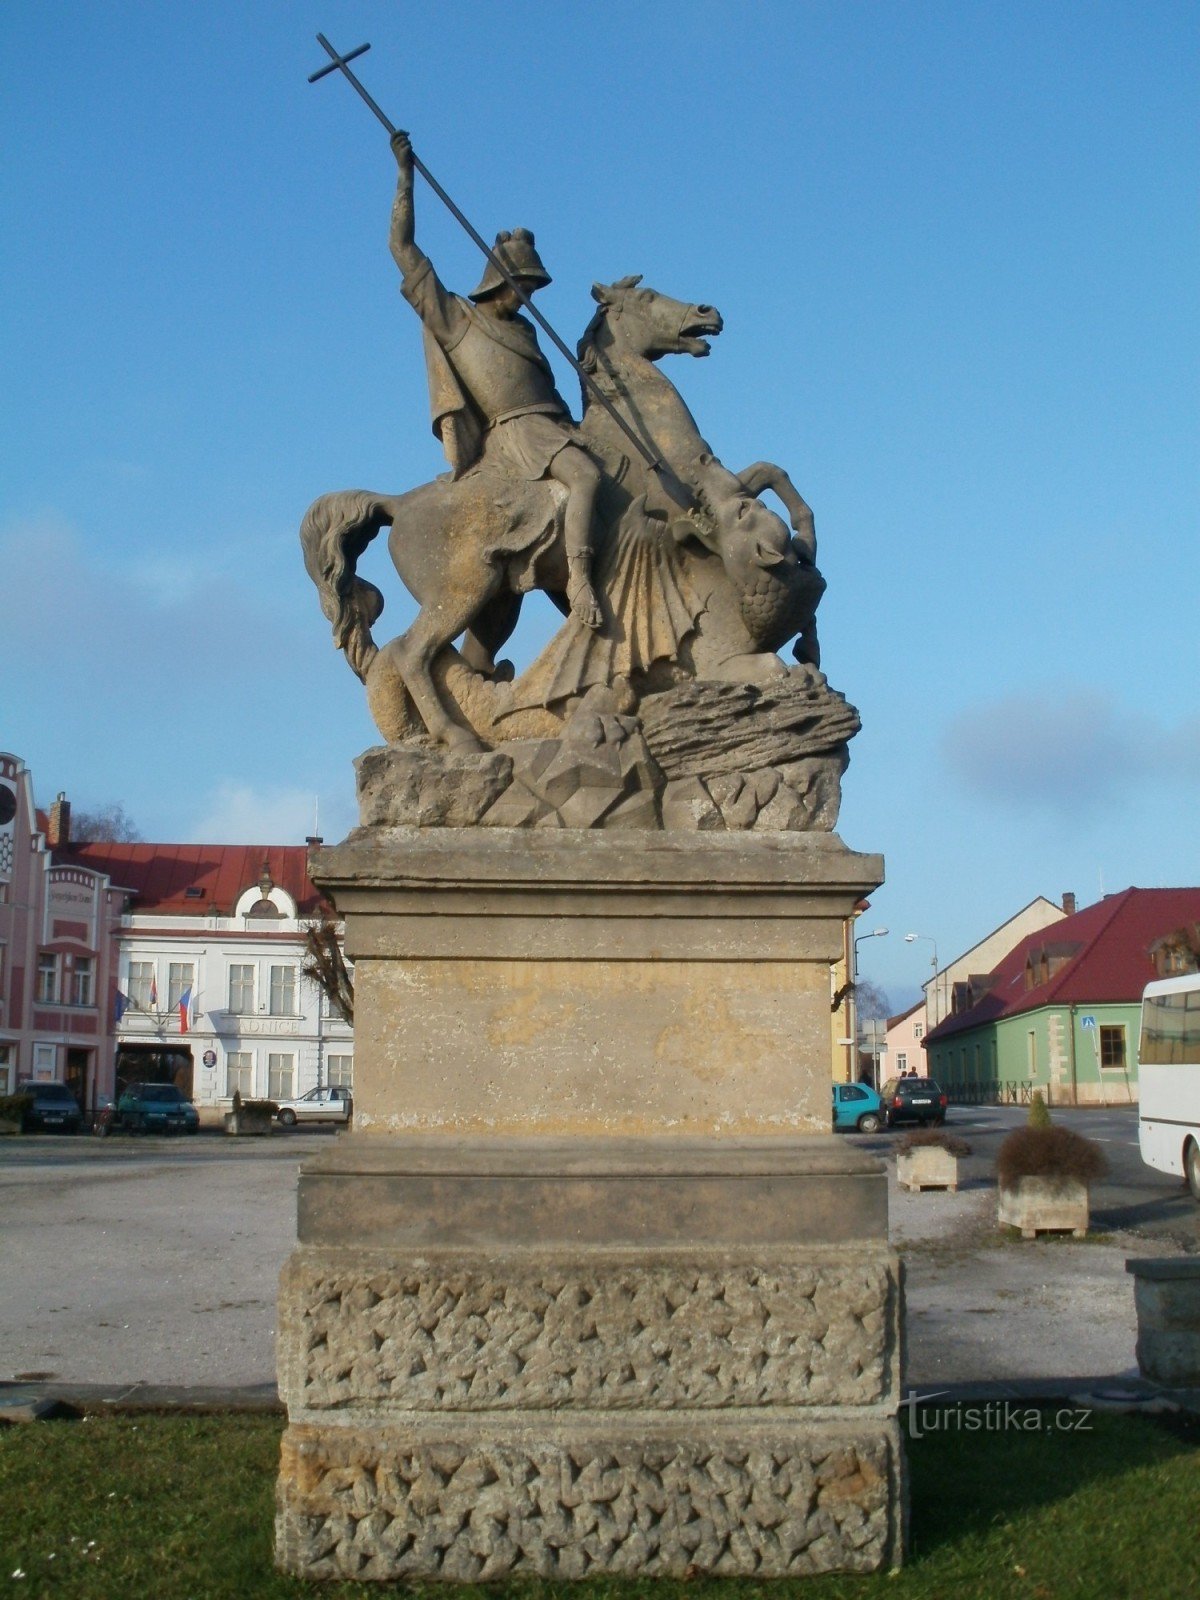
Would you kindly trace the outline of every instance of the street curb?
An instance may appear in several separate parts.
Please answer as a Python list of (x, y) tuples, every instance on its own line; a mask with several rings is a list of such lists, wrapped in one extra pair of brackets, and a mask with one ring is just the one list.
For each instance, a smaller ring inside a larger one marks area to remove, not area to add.
[[(65, 1407), (79, 1415), (185, 1412), (196, 1415), (237, 1413), (287, 1415), (274, 1384), (235, 1386), (173, 1386), (140, 1384), (75, 1384), (12, 1380), (0, 1382), (0, 1422), (7, 1413), (24, 1412), (23, 1420), (33, 1420), (40, 1414), (63, 1416)], [(941, 1388), (908, 1386), (901, 1407), (946, 1408), (1003, 1404), (1043, 1407), (1057, 1404), (1116, 1411), (1181, 1410), (1200, 1417), (1200, 1390), (1168, 1390), (1141, 1378), (1119, 1375), (945, 1385)]]

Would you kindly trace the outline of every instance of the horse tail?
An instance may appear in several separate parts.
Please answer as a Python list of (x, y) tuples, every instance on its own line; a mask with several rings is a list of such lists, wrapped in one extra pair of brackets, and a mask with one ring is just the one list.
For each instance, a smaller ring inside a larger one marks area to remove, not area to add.
[(356, 576), (356, 563), (378, 532), (393, 521), (394, 500), (368, 491), (354, 490), (324, 494), (311, 505), (302, 521), (300, 536), (306, 569), (317, 588), (322, 610), (331, 623), (334, 645), (345, 653), (348, 664), (362, 681), (378, 650), (370, 629), (383, 610), (384, 598), (375, 586)]

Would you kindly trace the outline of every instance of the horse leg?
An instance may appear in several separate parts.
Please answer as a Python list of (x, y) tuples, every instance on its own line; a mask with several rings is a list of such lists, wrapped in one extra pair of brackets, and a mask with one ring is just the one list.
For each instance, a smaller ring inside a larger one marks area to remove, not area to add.
[(493, 589), (458, 599), (449, 594), (422, 609), (409, 629), (382, 648), (380, 653), (401, 677), (428, 731), (440, 742), (456, 750), (483, 751), (486, 747), (473, 730), (454, 720), (439, 693), (430, 671), (431, 664), (440, 650), (471, 625), (499, 585), (500, 574), (488, 573)]
[(816, 556), (815, 524), (812, 511), (795, 487), (786, 471), (772, 463), (760, 460), (735, 475), (748, 493), (757, 497), (768, 487), (774, 491), (787, 510), (793, 530), (797, 535), (808, 560), (815, 562)]
[(499, 681), (512, 681), (513, 669), (511, 662), (496, 663), (496, 655), (511, 636), (518, 620), (523, 597), (520, 593), (502, 592), (484, 606), (470, 624), (462, 643), (461, 654), (465, 662), (476, 672)]

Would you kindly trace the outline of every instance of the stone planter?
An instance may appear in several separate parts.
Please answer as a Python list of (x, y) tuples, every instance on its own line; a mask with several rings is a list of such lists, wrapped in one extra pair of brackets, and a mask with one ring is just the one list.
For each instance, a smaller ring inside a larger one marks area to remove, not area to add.
[(958, 1192), (958, 1158), (940, 1146), (924, 1145), (899, 1153), (897, 1157), (897, 1179), (900, 1187), (913, 1192), (929, 1189), (941, 1189)]
[(22, 1127), (19, 1121), (8, 1119), (0, 1119), (0, 1137), (19, 1135), (22, 1131)]
[(1146, 1378), (1168, 1387), (1191, 1388), (1200, 1386), (1200, 1257), (1128, 1259), (1125, 1268), (1134, 1277), (1138, 1332), (1136, 1352), (1140, 1371)]
[(1040, 1232), (1070, 1232), (1076, 1237), (1085, 1237), (1089, 1222), (1089, 1195), (1087, 1185), (1079, 1179), (1025, 1176), (999, 1188), (998, 1223), (1019, 1228), (1024, 1238), (1033, 1238)]
[(251, 1111), (244, 1109), (239, 1112), (229, 1112), (225, 1114), (224, 1121), (225, 1133), (236, 1136), (260, 1136), (269, 1134), (272, 1129), (273, 1118), (269, 1112)]

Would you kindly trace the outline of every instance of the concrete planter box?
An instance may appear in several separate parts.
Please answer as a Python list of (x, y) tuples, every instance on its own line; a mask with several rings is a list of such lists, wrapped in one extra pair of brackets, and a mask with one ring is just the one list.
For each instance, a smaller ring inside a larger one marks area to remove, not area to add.
[(1027, 1176), (999, 1189), (998, 1223), (1019, 1228), (1024, 1238), (1034, 1238), (1039, 1232), (1068, 1231), (1078, 1238), (1086, 1235), (1089, 1222), (1089, 1196), (1087, 1184), (1078, 1179)]
[(258, 1136), (270, 1134), (272, 1128), (273, 1118), (269, 1112), (249, 1111), (244, 1109), (239, 1112), (229, 1112), (225, 1114), (224, 1123), (226, 1133), (235, 1136)]
[(900, 1187), (910, 1191), (920, 1191), (926, 1189), (941, 1189), (958, 1192), (958, 1158), (949, 1151), (938, 1146), (926, 1145), (898, 1153), (897, 1161), (897, 1179)]
[(1168, 1387), (1200, 1387), (1200, 1257), (1129, 1259), (1125, 1269), (1134, 1276), (1138, 1332), (1136, 1352), (1140, 1370), (1146, 1378)]

